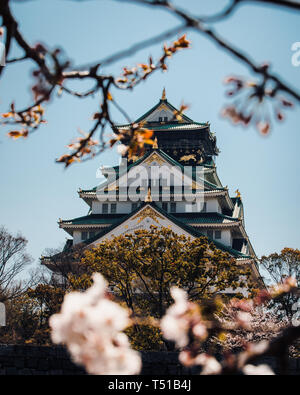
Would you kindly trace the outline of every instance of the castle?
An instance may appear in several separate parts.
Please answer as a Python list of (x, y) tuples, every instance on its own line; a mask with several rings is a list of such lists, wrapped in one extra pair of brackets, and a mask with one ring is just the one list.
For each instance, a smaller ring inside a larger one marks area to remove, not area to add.
[[(67, 241), (66, 249), (83, 243), (88, 246), (92, 246), (104, 240), (142, 228), (147, 229), (152, 225), (160, 227), (169, 227), (176, 233), (193, 239), (204, 235), (223, 251), (227, 252), (241, 264), (248, 265), (251, 269), (253, 279), (262, 284), (258, 268), (256, 255), (245, 229), (244, 218), (244, 208), (240, 194), (237, 189), (237, 196), (233, 197), (229, 196), (228, 188), (223, 186), (218, 176), (215, 159), (219, 152), (216, 143), (216, 138), (210, 129), (210, 124), (196, 122), (182, 114), (178, 120), (174, 115), (179, 111), (169, 103), (164, 90), (161, 98), (157, 104), (134, 122), (153, 132), (154, 144), (147, 147), (143, 157), (126, 162), (126, 166), (118, 166), (101, 169), (106, 178), (104, 182), (92, 189), (79, 189), (79, 196), (90, 208), (89, 215), (59, 221), (59, 227), (68, 233), (72, 238)], [(129, 130), (133, 124), (115, 125), (115, 132), (122, 130)], [(51, 264), (51, 258), (43, 258), (43, 263), (55, 271)], [(140, 176), (139, 183), (136, 176)]]

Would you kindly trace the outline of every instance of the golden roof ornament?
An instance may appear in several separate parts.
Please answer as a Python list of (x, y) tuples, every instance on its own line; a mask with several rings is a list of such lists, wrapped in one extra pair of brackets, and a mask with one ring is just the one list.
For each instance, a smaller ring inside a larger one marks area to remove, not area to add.
[(241, 194), (238, 188), (235, 192), (236, 194), (237, 199), (238, 198), (241, 198)]
[(165, 88), (163, 88), (161, 100), (166, 100), (166, 92)]
[(158, 149), (157, 137), (155, 137), (152, 147), (154, 149)]
[(151, 190), (149, 186), (148, 190), (147, 195), (145, 198), (145, 202), (152, 202)]

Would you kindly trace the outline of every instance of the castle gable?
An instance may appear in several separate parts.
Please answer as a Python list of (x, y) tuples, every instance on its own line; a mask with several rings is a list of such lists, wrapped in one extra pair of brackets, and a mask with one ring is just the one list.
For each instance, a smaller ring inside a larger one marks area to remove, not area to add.
[(152, 204), (146, 204), (131, 216), (125, 220), (125, 221), (114, 227), (106, 233), (98, 238), (99, 239), (93, 241), (90, 246), (96, 245), (101, 242), (107, 239), (110, 239), (114, 237), (127, 234), (132, 233), (137, 230), (149, 230), (151, 226), (170, 228), (177, 234), (182, 235), (189, 237), (194, 238), (190, 233), (179, 226), (172, 221), (165, 215), (161, 211), (154, 208)]

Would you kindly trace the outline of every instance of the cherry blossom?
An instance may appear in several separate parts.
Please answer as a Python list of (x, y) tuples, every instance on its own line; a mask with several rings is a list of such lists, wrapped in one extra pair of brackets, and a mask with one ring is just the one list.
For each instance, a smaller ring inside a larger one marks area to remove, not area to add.
[(204, 339), (207, 335), (206, 327), (202, 321), (198, 306), (194, 303), (188, 301), (188, 297), (185, 291), (175, 287), (172, 287), (170, 293), (175, 302), (175, 303), (168, 308), (164, 317), (162, 318), (160, 326), (164, 336), (166, 339), (174, 341), (178, 348), (185, 347), (189, 342), (189, 330), (191, 329), (193, 335)]
[(271, 368), (266, 364), (263, 364), (256, 366), (250, 364), (243, 366), (243, 373), (247, 375), (275, 375)]
[(60, 313), (53, 315), (50, 319), (51, 335), (54, 343), (64, 343), (69, 350), (74, 361), (85, 366), (87, 372), (94, 374), (138, 374), (141, 368), (141, 360), (139, 354), (130, 348), (127, 336), (122, 332), (130, 323), (129, 312), (116, 303), (108, 299), (106, 295), (106, 282), (102, 276), (98, 273), (93, 275), (94, 284), (86, 292), (73, 292), (66, 295)]

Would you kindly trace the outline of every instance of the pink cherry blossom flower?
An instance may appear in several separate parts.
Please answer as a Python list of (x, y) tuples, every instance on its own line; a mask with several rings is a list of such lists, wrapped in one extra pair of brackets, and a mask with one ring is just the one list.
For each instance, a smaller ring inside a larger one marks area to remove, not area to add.
[(93, 285), (86, 292), (73, 292), (66, 295), (60, 313), (53, 315), (50, 319), (51, 335), (54, 343), (65, 343), (72, 357), (75, 362), (84, 365), (87, 371), (92, 374), (138, 374), (141, 368), (141, 359), (138, 352), (131, 350), (129, 344), (127, 336), (122, 332), (130, 323), (129, 315), (128, 311), (106, 297), (106, 280), (98, 273), (93, 275)]

